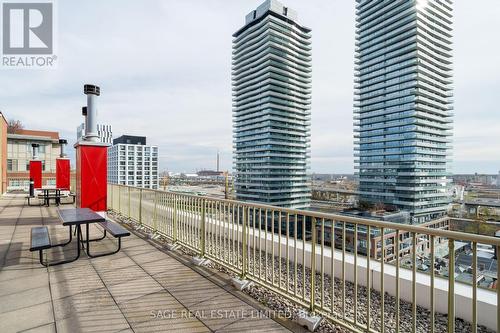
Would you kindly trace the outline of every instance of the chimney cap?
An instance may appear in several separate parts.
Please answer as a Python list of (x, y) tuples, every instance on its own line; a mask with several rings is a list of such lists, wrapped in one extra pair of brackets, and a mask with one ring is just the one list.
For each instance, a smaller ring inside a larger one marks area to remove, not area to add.
[(83, 106), (82, 109), (82, 115), (85, 116), (87, 115), (87, 106)]
[(31, 147), (32, 146), (34, 148), (38, 148), (39, 146), (39, 144), (37, 143), (32, 143)]
[(67, 140), (65, 139), (59, 139), (59, 144), (67, 144)]
[(92, 94), (98, 96), (100, 96), (100, 87), (95, 85), (87, 84), (85, 84), (84, 87), (84, 94), (89, 95), (87, 94)]

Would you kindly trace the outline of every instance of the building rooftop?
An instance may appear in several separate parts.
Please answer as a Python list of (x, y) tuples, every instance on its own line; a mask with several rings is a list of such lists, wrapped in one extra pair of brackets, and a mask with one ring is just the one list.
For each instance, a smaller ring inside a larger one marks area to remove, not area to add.
[(17, 130), (16, 133), (9, 133), (7, 137), (12, 138), (19, 136), (19, 137), (23, 136), (28, 137), (34, 137), (49, 138), (53, 140), (58, 140), (59, 138), (59, 134), (58, 132), (50, 131), (34, 130), (20, 129), (22, 130)]
[[(266, 310), (247, 296), (231, 287), (227, 276), (207, 268), (193, 267), (185, 256), (164, 252), (158, 244), (135, 233), (123, 240), (122, 250), (118, 254), (89, 260), (85, 255), (73, 263), (45, 268), (38, 263), (38, 254), (29, 252), (31, 228), (38, 225), (47, 225), (54, 242), (67, 239), (67, 230), (59, 224), (55, 207), (31, 207), (24, 204), (24, 198), (5, 197), (0, 199), (0, 320), (3, 332), (16, 332), (34, 329), (45, 332), (117, 331), (124, 332), (180, 331), (191, 332), (238, 331), (249, 329), (270, 332), (284, 332), (289, 331), (278, 322), (268, 318), (256, 318), (247, 314)], [(70, 245), (64, 248), (50, 249), (48, 256), (53, 259), (72, 256)], [(96, 251), (114, 247), (110, 239), (95, 244)], [(212, 311), (232, 311), (236, 316), (214, 316)]]
[(249, 27), (257, 23), (268, 14), (276, 16), (295, 26), (299, 29), (310, 33), (311, 29), (297, 24), (298, 15), (296, 11), (285, 6), (280, 2), (276, 0), (266, 0), (254, 10), (250, 11), (245, 17), (245, 25), (233, 34), (233, 38), (238, 36)]
[(0, 120), (1, 120), (5, 123), (7, 123), (7, 120), (2, 112), (0, 110)]
[(146, 145), (146, 137), (142, 136), (123, 135), (115, 139), (113, 139), (113, 145), (120, 144), (129, 144), (142, 145)]

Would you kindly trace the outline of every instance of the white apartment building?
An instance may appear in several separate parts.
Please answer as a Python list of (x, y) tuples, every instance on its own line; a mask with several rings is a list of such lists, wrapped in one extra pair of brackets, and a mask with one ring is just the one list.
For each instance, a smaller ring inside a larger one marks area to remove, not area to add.
[[(104, 143), (112, 144), (113, 142), (112, 129), (111, 125), (107, 125), (97, 124), (97, 133), (101, 142)], [(77, 141), (80, 141), (83, 136), (84, 136), (85, 132), (85, 123), (82, 123), (81, 125), (77, 127)]]
[(108, 181), (111, 183), (153, 189), (159, 189), (158, 166), (158, 146), (146, 145), (146, 137), (124, 135), (112, 141), (113, 145), (108, 148)]

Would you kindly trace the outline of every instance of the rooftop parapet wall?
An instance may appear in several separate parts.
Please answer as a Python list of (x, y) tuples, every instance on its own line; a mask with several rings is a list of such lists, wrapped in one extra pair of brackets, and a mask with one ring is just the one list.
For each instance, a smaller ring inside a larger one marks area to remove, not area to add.
[(276, 0), (267, 0), (255, 9), (245, 16), (245, 24), (248, 24), (264, 15), (269, 11), (275, 12), (280, 15), (286, 16), (292, 20), (296, 21), (298, 16), (296, 11), (285, 6), (280, 2)]

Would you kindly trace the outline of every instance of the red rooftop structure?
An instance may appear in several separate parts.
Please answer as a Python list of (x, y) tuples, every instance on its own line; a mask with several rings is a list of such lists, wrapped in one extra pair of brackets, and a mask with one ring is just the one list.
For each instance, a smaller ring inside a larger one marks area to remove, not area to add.
[(64, 150), (66, 143), (67, 145), (67, 140), (61, 138), (59, 141), (61, 149), (60, 157), (56, 158), (56, 188), (64, 190), (70, 190), (70, 159), (66, 155)]
[(42, 186), (42, 161), (38, 159), (38, 152), (39, 144), (33, 143), (32, 146), (32, 158), (29, 163), (29, 167), (30, 181), (34, 181), (34, 189), (40, 189)]
[(86, 115), (86, 121), (85, 134), (80, 141), (75, 144), (76, 154), (76, 203), (78, 208), (89, 208), (95, 211), (100, 212), (106, 211), (107, 205), (107, 151), (108, 143), (100, 143), (97, 131), (97, 112), (96, 101), (98, 96), (100, 96), (100, 88), (94, 85), (86, 84), (84, 87), (84, 92), (87, 96), (87, 107), (83, 107), (83, 114)]

